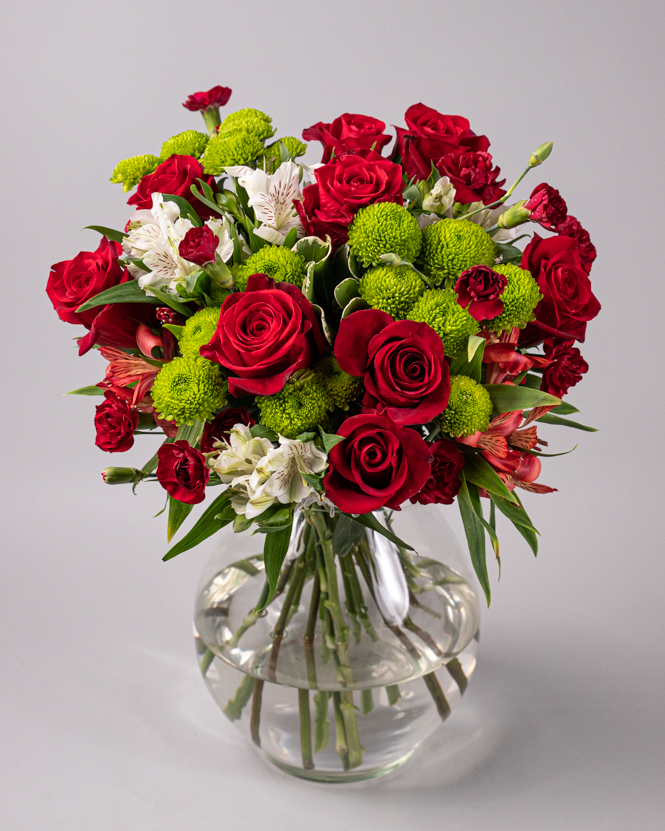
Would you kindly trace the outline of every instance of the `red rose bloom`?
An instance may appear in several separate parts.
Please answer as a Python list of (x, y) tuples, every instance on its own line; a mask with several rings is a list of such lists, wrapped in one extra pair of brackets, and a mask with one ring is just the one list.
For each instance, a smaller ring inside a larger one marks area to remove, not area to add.
[(210, 471), (206, 465), (204, 456), (186, 441), (178, 440), (173, 443), (163, 444), (158, 451), (158, 465), (156, 471), (157, 479), (172, 498), (184, 503), (193, 505), (202, 502), (205, 498), (205, 489), (210, 477)]
[(105, 290), (128, 280), (129, 276), (119, 263), (118, 258), (122, 253), (122, 245), (102, 237), (96, 252), (81, 252), (72, 259), (52, 265), (47, 284), (46, 291), (60, 319), (73, 324), (82, 324), (89, 328), (101, 309), (93, 308), (80, 314), (75, 310), (85, 302)]
[(553, 230), (567, 219), (567, 205), (558, 191), (545, 182), (535, 187), (523, 208), (530, 210), (530, 220), (539, 224), (549, 230)]
[(585, 230), (577, 219), (573, 216), (568, 216), (565, 221), (556, 227), (555, 229), (558, 234), (574, 239), (577, 243), (578, 251), (583, 267), (588, 274), (597, 255), (596, 249), (590, 239), (589, 233)]
[(397, 153), (402, 159), (402, 164), (409, 178), (420, 180), (429, 178), (431, 171), (431, 163), (461, 147), (473, 151), (487, 151), (490, 143), (486, 136), (478, 136), (471, 131), (469, 121), (463, 117), (452, 115), (444, 115), (420, 103), (409, 108), (405, 115), (407, 129), (396, 127), (397, 135)]
[(296, 286), (286, 283), (277, 283), (265, 275), (258, 274), (249, 276), (246, 291), (230, 295), (224, 301), (215, 333), (209, 343), (200, 349), (201, 355), (226, 367), (235, 377), (229, 376), (229, 391), (235, 398), (244, 393), (252, 395), (271, 395), (281, 390), (290, 376), (298, 369), (309, 367), (312, 360), (325, 350), (325, 342), (313, 307)]
[(202, 266), (215, 260), (216, 249), (219, 243), (218, 237), (214, 235), (212, 231), (209, 227), (205, 226), (191, 228), (185, 235), (179, 245), (178, 251), (181, 257), (197, 265)]
[(431, 455), (428, 446), (415, 430), (397, 425), (384, 413), (360, 414), (346, 419), (336, 433), (346, 439), (331, 449), (329, 456), (329, 469), (324, 479), (325, 493), (342, 512), (359, 514), (374, 511), (384, 506), (397, 510), (402, 502), (422, 489), (430, 474)]
[(545, 357), (551, 361), (550, 365), (544, 370), (541, 390), (560, 398), (567, 394), (569, 388), (575, 385), (582, 379), (582, 375), (588, 371), (588, 364), (582, 357), (579, 349), (573, 346), (573, 342), (562, 342), (556, 343), (552, 340), (547, 340), (545, 344)]
[(137, 329), (140, 324), (154, 325), (156, 318), (156, 309), (154, 305), (138, 303), (118, 303), (96, 308), (91, 310), (97, 313), (87, 334), (78, 341), (80, 355), (87, 353), (94, 345), (115, 347), (121, 349), (134, 349), (137, 345)]
[(477, 321), (488, 320), (496, 317), (502, 313), (504, 305), (501, 296), (508, 283), (507, 277), (484, 265), (479, 265), (462, 272), (455, 285), (455, 291), (461, 308), (468, 309), (470, 315)]
[(441, 339), (427, 324), (408, 321), (395, 322), (391, 316), (381, 310), (361, 310), (342, 320), (335, 343), (335, 356), (341, 368), (350, 374), (364, 377), (365, 392), (363, 403), (364, 408), (385, 410), (392, 421), (400, 425), (426, 424), (446, 408), (450, 391), (450, 375)]
[(447, 176), (456, 189), (455, 201), (464, 204), (480, 201), (487, 205), (501, 198), (506, 192), (502, 187), (506, 180), (497, 181), (501, 168), (492, 165), (492, 156), (486, 152), (473, 152), (465, 150), (458, 150), (444, 156), (436, 162), (437, 169), (442, 176)]
[(464, 465), (464, 457), (452, 441), (440, 440), (428, 445), (433, 457), (430, 476), (421, 490), (410, 498), (411, 503), (430, 504), (452, 504), (461, 487), (461, 481), (459, 475)]
[(560, 236), (543, 239), (536, 234), (523, 253), (521, 267), (531, 272), (537, 282), (544, 299), (537, 305), (535, 327), (559, 339), (584, 341), (587, 322), (596, 316), (600, 310), (600, 304), (592, 292), (590, 281), (581, 261), (576, 241), (570, 237)]
[(207, 91), (196, 92), (188, 96), (187, 100), (182, 105), (190, 111), (199, 111), (214, 107), (224, 106), (228, 101), (233, 91), (229, 88), (218, 85)]
[(385, 145), (390, 142), (391, 136), (384, 133), (386, 125), (383, 121), (364, 115), (346, 113), (329, 123), (320, 122), (302, 131), (302, 136), (305, 141), (319, 141), (323, 146), (324, 150), (322, 160), (324, 164), (330, 161), (333, 155), (338, 156), (347, 150), (373, 149), (380, 153)]
[(205, 453), (214, 451), (214, 443), (228, 438), (230, 431), (236, 424), (241, 423), (249, 427), (255, 426), (256, 422), (252, 417), (246, 407), (241, 406), (236, 408), (227, 408), (223, 410), (210, 422), (205, 425), (200, 444), (201, 452)]
[(132, 410), (128, 402), (108, 390), (104, 395), (105, 401), (96, 407), (96, 414), (94, 420), (96, 431), (96, 437), (95, 444), (106, 452), (124, 452), (130, 449), (134, 443), (134, 432), (137, 426), (139, 416), (137, 410)]
[(199, 162), (192, 156), (174, 154), (159, 165), (153, 173), (143, 177), (136, 191), (128, 200), (128, 204), (134, 206), (138, 209), (152, 209), (152, 194), (156, 192), (172, 195), (180, 196), (190, 202), (199, 216), (204, 219), (210, 216), (210, 210), (192, 194), (190, 189), (193, 184), (198, 186), (198, 178), (214, 187), (213, 177), (204, 175), (203, 169)]

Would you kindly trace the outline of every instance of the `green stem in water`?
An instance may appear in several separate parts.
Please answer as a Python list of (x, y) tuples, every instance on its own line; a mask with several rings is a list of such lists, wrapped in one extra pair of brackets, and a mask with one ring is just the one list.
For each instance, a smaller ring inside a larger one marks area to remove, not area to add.
[(206, 674), (215, 657), (213, 652), (208, 648), (205, 652), (200, 661), (200, 670), (204, 678)]
[(267, 600), (269, 593), (269, 583), (266, 581), (263, 587), (259, 600), (254, 608), (244, 620), (238, 628), (229, 641), (228, 645), (233, 648), (238, 644), (241, 637), (249, 628), (255, 624), (263, 612), (263, 608)]
[(298, 697), (300, 717), (301, 735), (301, 748), (302, 760), (304, 769), (313, 769), (315, 766), (313, 760), (312, 748), (311, 725), (309, 703), (309, 691), (305, 689), (298, 689)]
[(253, 676), (245, 675), (236, 691), (235, 695), (229, 700), (223, 710), (224, 714), (232, 721), (239, 720), (242, 715), (242, 711), (252, 696), (255, 680)]
[(458, 659), (456, 657), (444, 665), (457, 684), (460, 690), (460, 694), (463, 695), (467, 688), (468, 684), (468, 680)]
[(318, 753), (327, 747), (329, 742), (330, 722), (328, 718), (328, 711), (330, 692), (323, 690), (314, 693), (315, 719), (314, 748), (314, 752)]
[(386, 687), (386, 691), (388, 699), (390, 706), (395, 706), (401, 697), (401, 693), (398, 685), (391, 685)]
[(353, 702), (353, 692), (349, 690), (340, 692), (340, 708), (342, 715), (346, 737), (346, 743), (348, 754), (349, 767), (354, 768), (362, 765), (365, 750), (360, 741), (356, 712), (356, 708)]
[(318, 569), (314, 575), (309, 613), (305, 633), (303, 637), (308, 679), (311, 688), (316, 688), (316, 668), (314, 650), (314, 637), (317, 617), (321, 593), (320, 580)]
[(276, 670), (278, 655), (286, 624), (290, 614), (291, 608), (298, 593), (304, 577), (305, 567), (305, 561), (304, 557), (300, 557), (296, 562), (294, 568), (293, 575), (284, 603), (274, 630), (273, 641), (268, 668), (268, 680), (276, 684)]
[(434, 671), (423, 676), (423, 678), (434, 701), (438, 712), (443, 722), (447, 719), (451, 711), (450, 707)]
[(261, 748), (260, 731), (260, 717), (262, 696), (264, 681), (257, 678), (254, 682), (252, 697), (252, 705), (250, 723), (250, 733), (252, 740), (257, 747)]
[(339, 692), (332, 692), (335, 720), (336, 750), (342, 762), (343, 769), (347, 772), (350, 768), (349, 757), (346, 736), (344, 721), (341, 709), (341, 698)]
[(374, 706), (372, 690), (370, 689), (363, 689), (361, 692), (361, 715), (367, 715), (372, 711)]

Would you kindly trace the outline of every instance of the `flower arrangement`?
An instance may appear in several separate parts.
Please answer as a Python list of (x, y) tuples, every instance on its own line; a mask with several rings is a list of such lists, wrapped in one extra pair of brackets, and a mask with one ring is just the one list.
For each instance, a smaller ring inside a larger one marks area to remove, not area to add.
[[(197, 503), (208, 502), (200, 518), (164, 558), (172, 558), (226, 527), (263, 534), (268, 603), (274, 594), (298, 509), (312, 510), (319, 531), (322, 516), (382, 534), (403, 550), (409, 549), (375, 513), (397, 511), (406, 503), (459, 505), (476, 574), (490, 602), (485, 535), (499, 558), (496, 511), (506, 516), (536, 553), (537, 534), (517, 492), (551, 493), (539, 480), (545, 443), (537, 433), (541, 423), (591, 430), (565, 417), (578, 411), (562, 399), (589, 369), (577, 346), (600, 308), (588, 276), (597, 253), (585, 230), (553, 186), (539, 183), (525, 200), (507, 203), (525, 176), (549, 157), (553, 143), (541, 144), (508, 190), (488, 150), (489, 139), (472, 131), (468, 121), (419, 104), (409, 107), (394, 141), (381, 120), (351, 113), (277, 140), (271, 117), (250, 107), (220, 117), (232, 90), (217, 87), (190, 96), (183, 106), (203, 115), (206, 131), (187, 130), (165, 140), (158, 155), (140, 155), (118, 162), (110, 179), (129, 193), (133, 210), (123, 231), (89, 225), (102, 235), (98, 248), (52, 266), (46, 291), (60, 319), (87, 330), (77, 341), (80, 356), (96, 348), (108, 363), (104, 380), (73, 393), (104, 397), (95, 414), (96, 444), (107, 453), (125, 452), (145, 433), (163, 433), (165, 442), (143, 468), (109, 467), (102, 474), (108, 484), (157, 482), (166, 490), (169, 542)], [(306, 142), (322, 143), (322, 163), (305, 165)]]

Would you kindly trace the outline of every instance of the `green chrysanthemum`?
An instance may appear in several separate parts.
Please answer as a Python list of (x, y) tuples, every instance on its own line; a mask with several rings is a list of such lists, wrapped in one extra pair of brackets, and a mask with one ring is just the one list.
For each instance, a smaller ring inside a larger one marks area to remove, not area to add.
[(365, 267), (380, 264), (380, 255), (393, 253), (408, 262), (413, 262), (419, 254), (422, 241), (422, 233), (414, 216), (402, 206), (391, 202), (384, 202), (374, 204), (360, 210), (349, 227), (349, 245), (352, 252)]
[(209, 295), (214, 304), (221, 306), (226, 298), (232, 293), (230, 289), (224, 288), (213, 282), (211, 284)]
[(282, 143), (292, 158), (297, 158), (306, 154), (307, 149), (307, 145), (295, 137), (291, 136), (286, 136), (266, 147), (265, 155), (269, 158), (280, 158), (280, 143)]
[(201, 357), (195, 358), (175, 358), (164, 366), (156, 376), (151, 392), (155, 408), (161, 418), (174, 421), (179, 425), (184, 424), (190, 425), (196, 420), (202, 421), (212, 418), (216, 411), (224, 406), (226, 399), (224, 384), (217, 365)]
[(227, 166), (242, 165), (247, 165), (263, 154), (264, 148), (262, 141), (253, 134), (245, 132), (234, 132), (227, 135), (220, 134), (210, 139), (201, 161), (204, 170), (207, 174), (218, 175), (222, 173)]
[(249, 119), (253, 119), (262, 121), (270, 125), (273, 119), (265, 113), (257, 109), (251, 108), (244, 108), (237, 111), (227, 114), (221, 126), (228, 127), (240, 124)]
[(425, 228), (423, 235), (423, 242), (420, 260), (422, 261), (424, 269), (435, 285), (442, 285), (446, 280), (446, 285), (451, 286), (453, 281), (464, 271), (473, 266), (481, 264), (492, 266), (496, 258), (494, 242), (487, 232), (477, 224), (466, 220), (456, 220), (445, 218)]
[(219, 319), (220, 307), (215, 306), (202, 308), (189, 318), (186, 322), (179, 339), (179, 347), (182, 357), (193, 358), (199, 357), (199, 348), (210, 341), (215, 331)]
[(450, 395), (447, 407), (435, 421), (441, 427), (442, 431), (449, 433), (452, 437), (468, 436), (478, 431), (484, 432), (488, 428), (493, 407), (492, 401), (486, 389), (469, 377), (463, 375), (451, 376), (451, 386)]
[(334, 357), (324, 357), (316, 364), (314, 368), (335, 406), (343, 410), (348, 410), (349, 404), (361, 396), (363, 389), (363, 379), (349, 374), (342, 370)]
[(127, 192), (134, 188), (141, 180), (146, 175), (153, 173), (160, 162), (159, 157), (152, 155), (141, 155), (122, 160), (116, 165), (110, 180), (113, 183), (118, 183), (123, 185), (123, 192)]
[(165, 141), (162, 145), (160, 156), (162, 161), (175, 154), (192, 156), (198, 159), (205, 150), (209, 141), (209, 136), (201, 132), (192, 130), (188, 130), (175, 135)]
[(493, 270), (506, 276), (509, 282), (500, 297), (504, 305), (503, 312), (496, 318), (485, 324), (486, 328), (493, 332), (510, 331), (515, 327), (522, 328), (535, 319), (534, 311), (542, 297), (537, 284), (529, 271), (525, 270), (514, 264), (494, 265)]
[(454, 358), (467, 346), (469, 336), (475, 334), (479, 331), (479, 325), (469, 313), (458, 304), (456, 295), (453, 289), (431, 289), (425, 291), (407, 317), (410, 320), (427, 323), (442, 339), (447, 357)]
[(372, 307), (386, 312), (396, 319), (404, 319), (425, 290), (425, 285), (419, 275), (407, 266), (378, 266), (365, 273), (360, 281), (359, 289), (361, 297)]
[(320, 379), (311, 372), (307, 372), (298, 380), (290, 380), (281, 391), (273, 395), (256, 397), (256, 402), (260, 411), (260, 422), (267, 427), (280, 435), (293, 439), (300, 434), (316, 426), (334, 406), (331, 395)]
[(287, 282), (301, 288), (306, 274), (306, 262), (302, 256), (291, 250), (280, 246), (266, 245), (248, 259), (234, 274), (234, 283), (237, 289), (242, 291), (246, 289), (247, 279), (251, 274), (263, 273), (279, 282)]

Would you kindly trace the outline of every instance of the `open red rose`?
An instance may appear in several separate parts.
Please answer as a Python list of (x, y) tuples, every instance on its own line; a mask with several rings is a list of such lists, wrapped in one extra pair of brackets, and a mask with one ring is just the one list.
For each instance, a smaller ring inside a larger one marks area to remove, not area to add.
[(132, 409), (127, 401), (117, 396), (113, 392), (107, 391), (104, 395), (105, 401), (96, 407), (96, 412), (94, 420), (96, 431), (96, 437), (95, 444), (106, 452), (124, 452), (130, 449), (134, 443), (134, 432), (138, 423), (138, 411)]
[(181, 257), (197, 265), (201, 266), (214, 261), (219, 240), (208, 226), (205, 225), (200, 227), (194, 227), (188, 230), (178, 247), (178, 251)]
[(156, 307), (150, 304), (134, 303), (118, 303), (95, 308), (91, 310), (97, 313), (87, 334), (78, 341), (80, 355), (86, 354), (94, 345), (116, 347), (122, 349), (132, 349), (137, 347), (136, 331), (140, 324), (155, 325), (156, 319)]
[(199, 111), (214, 107), (224, 106), (228, 101), (232, 93), (232, 89), (218, 85), (206, 91), (196, 92), (188, 96), (182, 106), (191, 111)]
[(60, 319), (66, 322), (85, 325), (88, 329), (101, 309), (93, 308), (80, 314), (75, 310), (85, 302), (105, 290), (128, 280), (130, 275), (119, 265), (118, 258), (122, 253), (122, 245), (102, 237), (96, 252), (81, 252), (72, 259), (52, 265), (47, 284), (46, 291)]
[(545, 183), (541, 183), (532, 192), (524, 207), (530, 211), (530, 220), (539, 224), (549, 230), (553, 230), (567, 219), (567, 205), (557, 190)]
[(577, 384), (588, 370), (588, 365), (581, 355), (580, 350), (574, 346), (572, 342), (562, 342), (556, 343), (552, 340), (547, 340), (545, 344), (545, 357), (551, 361), (550, 365), (544, 370), (541, 390), (560, 398), (567, 394), (569, 388)]
[(364, 377), (365, 393), (362, 405), (368, 409), (385, 409), (387, 414), (396, 424), (407, 425), (427, 423), (446, 408), (450, 392), (450, 375), (441, 339), (428, 324), (409, 321), (395, 321), (385, 312), (373, 309), (355, 312), (341, 321), (335, 344), (335, 356), (341, 368), (350, 374)]
[(463, 308), (468, 309), (469, 313), (476, 321), (489, 320), (501, 314), (504, 306), (501, 296), (508, 283), (507, 277), (484, 265), (479, 265), (462, 272), (455, 285), (455, 291), (457, 295), (459, 305)]
[(384, 506), (397, 510), (402, 502), (422, 489), (430, 474), (431, 455), (428, 446), (414, 429), (397, 426), (386, 414), (373, 413), (353, 416), (345, 420), (336, 432), (346, 439), (333, 447), (329, 455), (329, 469), (324, 479), (325, 493), (342, 512), (359, 514), (374, 511)]
[(178, 440), (173, 443), (163, 444), (158, 451), (158, 463), (156, 471), (157, 479), (172, 498), (187, 504), (196, 504), (202, 502), (205, 498), (205, 489), (210, 477), (210, 471), (206, 465), (205, 457), (185, 440)]
[(442, 176), (447, 176), (455, 188), (455, 201), (464, 204), (480, 201), (487, 205), (501, 198), (506, 192), (502, 187), (506, 180), (497, 181), (500, 171), (499, 167), (493, 166), (491, 154), (480, 151), (474, 152), (463, 149), (446, 154), (436, 162), (437, 169)]
[(464, 465), (464, 457), (453, 442), (443, 439), (428, 445), (433, 457), (430, 476), (421, 490), (410, 498), (411, 503), (428, 504), (452, 504), (461, 487), (461, 482), (459, 475)]
[(345, 113), (330, 123), (319, 122), (311, 127), (303, 130), (302, 136), (305, 141), (320, 141), (324, 148), (322, 160), (324, 164), (330, 161), (333, 155), (338, 156), (347, 150), (373, 149), (380, 153), (385, 145), (390, 142), (391, 136), (384, 133), (386, 125), (383, 121), (365, 115)]
[(256, 422), (245, 406), (229, 408), (223, 410), (210, 422), (206, 423), (200, 443), (201, 452), (206, 453), (214, 451), (214, 442), (229, 438), (230, 431), (236, 424), (241, 423), (251, 428)]
[(556, 226), (555, 230), (558, 234), (572, 238), (577, 242), (578, 250), (583, 267), (588, 274), (597, 255), (596, 249), (590, 239), (589, 234), (575, 217), (569, 215), (561, 224)]
[(536, 308), (536, 322), (530, 326), (559, 339), (584, 341), (587, 322), (598, 314), (601, 307), (592, 290), (590, 281), (581, 261), (576, 241), (572, 237), (560, 236), (543, 239), (537, 233), (523, 252), (521, 266), (532, 273), (544, 298)]
[(407, 129), (396, 127), (397, 135), (397, 154), (401, 157), (403, 166), (409, 178), (420, 180), (429, 178), (431, 171), (431, 163), (461, 147), (473, 151), (487, 151), (490, 143), (486, 136), (478, 136), (472, 131), (468, 120), (460, 116), (443, 114), (420, 103), (409, 107), (405, 115)]
[(228, 380), (230, 394), (236, 397), (244, 393), (252, 395), (271, 395), (282, 389), (290, 376), (297, 370), (309, 367), (312, 360), (322, 354), (325, 348), (325, 342), (313, 307), (296, 286), (281, 282), (277, 284), (263, 273), (249, 276), (246, 291), (230, 295), (224, 301), (215, 333), (209, 343), (200, 349), (200, 355), (225, 366), (231, 374)]
[(190, 156), (174, 154), (160, 164), (152, 174), (144, 176), (138, 186), (136, 191), (128, 200), (128, 204), (134, 206), (138, 209), (152, 209), (152, 194), (156, 192), (179, 196), (190, 202), (198, 215), (204, 219), (209, 218), (211, 211), (191, 193), (191, 185), (199, 186), (197, 180), (201, 179), (214, 187), (213, 177), (204, 175), (202, 166), (194, 157)]

